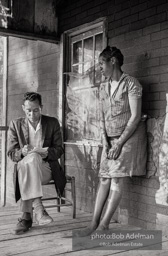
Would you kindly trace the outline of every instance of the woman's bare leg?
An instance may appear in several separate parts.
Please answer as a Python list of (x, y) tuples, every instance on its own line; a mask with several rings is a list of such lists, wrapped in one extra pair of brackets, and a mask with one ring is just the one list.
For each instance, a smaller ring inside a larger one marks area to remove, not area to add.
[(112, 179), (102, 178), (101, 177), (99, 184), (99, 186), (97, 192), (95, 204), (94, 210), (91, 223), (90, 223), (88, 227), (82, 230), (75, 234), (78, 236), (87, 236), (91, 234), (98, 227), (100, 220), (103, 209), (110, 190), (111, 180)]
[(113, 178), (111, 182), (110, 194), (109, 195), (107, 207), (104, 215), (99, 225), (98, 229), (101, 230), (105, 230), (109, 228), (109, 224), (111, 219), (119, 204), (122, 197), (123, 187), (123, 178)]

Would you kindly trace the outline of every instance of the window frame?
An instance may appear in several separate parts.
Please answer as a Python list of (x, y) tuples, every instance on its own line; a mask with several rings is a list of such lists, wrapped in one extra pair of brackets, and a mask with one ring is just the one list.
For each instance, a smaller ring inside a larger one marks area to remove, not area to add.
[[(67, 72), (70, 72), (71, 68), (71, 63), (70, 58), (72, 61), (71, 54), (71, 43), (70, 43), (72, 38), (79, 35), (83, 33), (89, 32), (91, 30), (102, 27), (103, 39), (103, 44), (102, 49), (104, 49), (107, 45), (107, 19), (105, 18), (101, 18), (96, 21), (89, 23), (83, 25), (70, 30), (65, 32), (63, 35), (63, 41), (62, 39), (63, 45), (63, 62), (62, 75), (63, 73), (62, 80), (62, 90), (63, 100), (62, 104), (63, 108), (62, 113), (63, 136), (63, 138), (64, 144), (83, 145), (98, 146), (102, 146), (101, 142), (99, 141), (90, 141), (92, 140), (86, 141), (88, 140), (75, 141), (71, 140), (67, 141), (65, 139), (66, 115), (65, 117), (66, 105), (65, 107), (66, 101), (66, 76)], [(90, 37), (89, 34), (88, 37)]]

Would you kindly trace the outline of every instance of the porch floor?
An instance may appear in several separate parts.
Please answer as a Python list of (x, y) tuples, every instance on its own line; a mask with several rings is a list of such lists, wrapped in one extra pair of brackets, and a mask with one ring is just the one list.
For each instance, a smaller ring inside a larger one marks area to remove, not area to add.
[[(32, 229), (22, 235), (13, 235), (12, 231), (16, 224), (17, 220), (20, 216), (19, 212), (18, 207), (4, 207), (0, 208), (0, 256), (6, 255), (41, 256), (63, 255), (72, 256), (95, 256), (93, 255), (100, 256), (104, 255), (133, 256), (143, 256), (151, 254), (154, 256), (159, 255), (164, 256), (168, 256), (168, 237), (163, 235), (162, 240), (162, 250), (155, 250), (155, 244), (152, 251), (147, 248), (147, 246), (145, 250), (106, 250), (99, 249), (95, 250), (72, 250), (72, 230), (81, 229), (87, 226), (87, 225), (91, 219), (91, 214), (81, 211), (77, 211), (77, 215), (76, 219), (72, 219), (71, 214), (71, 209), (68, 207), (62, 207), (60, 213), (58, 213), (56, 208), (51, 208), (47, 209), (47, 210), (54, 220), (54, 222), (47, 226), (37, 226), (34, 222)], [(140, 229), (134, 226), (124, 226), (118, 223), (113, 222), (109, 225), (112, 230), (122, 229), (123, 230), (129, 230), (131, 231)]]

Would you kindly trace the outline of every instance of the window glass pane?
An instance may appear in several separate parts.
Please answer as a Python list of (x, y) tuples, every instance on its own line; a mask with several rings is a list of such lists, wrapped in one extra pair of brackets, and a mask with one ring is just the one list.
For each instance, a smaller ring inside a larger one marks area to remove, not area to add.
[(80, 41), (73, 44), (73, 64), (78, 64), (76, 63), (82, 62), (82, 41)]
[(82, 74), (82, 69), (83, 71), (82, 67), (82, 64), (76, 64), (78, 65), (73, 65), (72, 70), (72, 72), (80, 74)]
[(72, 56), (73, 56), (72, 62), (73, 66), (72, 64), (72, 70), (73, 72), (82, 74), (82, 41), (80, 41), (73, 44), (73, 52)]
[(101, 82), (101, 74), (98, 63), (99, 62), (98, 58), (99, 60), (99, 54), (101, 53), (103, 45), (103, 34), (99, 34), (95, 36), (95, 83), (98, 84)]
[(67, 101), (66, 114), (66, 140), (73, 140), (77, 141), (84, 140), (100, 140), (99, 114), (99, 107), (98, 88), (92, 88), (91, 79), (87, 76), (76, 77), (72, 74), (69, 74), (67, 89), (66, 97)]
[(95, 36), (95, 61), (97, 64), (99, 55), (101, 53), (103, 44), (103, 34), (99, 34)]
[(84, 40), (84, 72), (88, 71), (93, 65), (93, 37), (91, 37)]

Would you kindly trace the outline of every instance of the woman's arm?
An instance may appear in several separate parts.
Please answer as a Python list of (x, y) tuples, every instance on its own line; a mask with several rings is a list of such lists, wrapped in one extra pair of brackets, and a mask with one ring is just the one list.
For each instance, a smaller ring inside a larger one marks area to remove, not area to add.
[(101, 98), (100, 98), (99, 102), (100, 116), (100, 128), (101, 136), (103, 147), (108, 147), (108, 143), (106, 130), (105, 125), (105, 121), (103, 109), (103, 106)]
[[(102, 141), (103, 147), (106, 146), (108, 147), (108, 143), (107, 136), (105, 128), (105, 120), (101, 119), (100, 124), (101, 133), (102, 137)], [(102, 114), (103, 116), (103, 113)]]
[(122, 147), (124, 144), (130, 137), (133, 134), (137, 127), (139, 122), (141, 119), (141, 98), (129, 97), (129, 102), (131, 114), (131, 116), (129, 120), (125, 129), (118, 140), (118, 141), (114, 147), (109, 150), (108, 157), (110, 159), (117, 159), (121, 151)]

